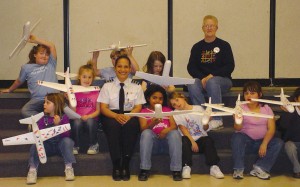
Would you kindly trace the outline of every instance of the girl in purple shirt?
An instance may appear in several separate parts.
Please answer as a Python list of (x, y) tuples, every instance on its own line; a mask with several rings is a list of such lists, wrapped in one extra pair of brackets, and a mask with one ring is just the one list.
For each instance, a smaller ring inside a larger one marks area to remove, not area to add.
[[(76, 161), (72, 151), (74, 144), (73, 140), (68, 136), (70, 136), (69, 131), (54, 137), (44, 142), (44, 146), (47, 156), (59, 155), (64, 159), (65, 167), (65, 181), (72, 181), (75, 179), (72, 164), (77, 162)], [(69, 118), (63, 113), (63, 109), (65, 104), (63, 95), (58, 93), (51, 93), (46, 95), (44, 105), (44, 111), (45, 115), (37, 122), (39, 129), (43, 129), (54, 126), (69, 123)], [(37, 170), (39, 163), (39, 158), (37, 150), (36, 145), (32, 145), (30, 149), (29, 166), (29, 171), (27, 177), (27, 184), (35, 184), (37, 179)]]

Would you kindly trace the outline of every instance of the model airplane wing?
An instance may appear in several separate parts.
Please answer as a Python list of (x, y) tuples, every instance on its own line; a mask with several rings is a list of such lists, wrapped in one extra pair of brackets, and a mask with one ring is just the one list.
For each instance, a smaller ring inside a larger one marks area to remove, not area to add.
[(25, 118), (18, 121), (22, 124), (32, 124), (32, 118), (37, 122), (40, 118), (44, 116), (44, 113), (42, 112), (40, 113), (39, 113), (31, 117)]
[(253, 112), (244, 111), (241, 113), (245, 116), (259, 117), (263, 118), (267, 118), (271, 119), (275, 117), (273, 115), (269, 115)]
[(133, 116), (140, 117), (151, 118), (155, 117), (155, 113), (126, 113), (123, 115)]
[(219, 110), (224, 111), (228, 113), (232, 113), (231, 114), (235, 113), (235, 110), (233, 108), (225, 107), (221, 105), (216, 104), (212, 104), (204, 103), (206, 104), (201, 104), (204, 106), (213, 108)]
[[(4, 146), (15, 145), (36, 144), (34, 137), (34, 132), (30, 132), (28, 133), (19, 135), (8, 138), (2, 140)], [(71, 129), (70, 126), (69, 122), (68, 124), (61, 125), (53, 127), (40, 130), (41, 137), (42, 141), (45, 141), (53, 137), (63, 133)]]
[(196, 112), (193, 110), (183, 110), (179, 111), (175, 111), (167, 112), (162, 113), (165, 114), (169, 113), (169, 115), (167, 116), (177, 115), (191, 113)]
[[(95, 52), (98, 51), (103, 51), (118, 50), (128, 48), (124, 46), (112, 45), (110, 47), (106, 48), (97, 49), (89, 51), (89, 53)], [(131, 47), (140, 47), (147, 46), (147, 44), (140, 44), (136, 45), (132, 45)]]
[(232, 113), (226, 112), (213, 112), (209, 115), (212, 116), (227, 116), (232, 115)]
[(250, 99), (254, 101), (267, 103), (272, 104), (280, 105), (284, 105), (283, 102), (279, 101), (270, 100), (264, 99)]
[(159, 85), (167, 86), (170, 85), (177, 85), (190, 84), (194, 84), (195, 80), (196, 79), (185, 78), (173, 77), (161, 76), (152, 74), (144, 73), (146, 72), (137, 71), (135, 75), (136, 76), (137, 76), (144, 79)]
[(28, 133), (16, 136), (10, 137), (11, 138), (6, 138), (2, 140), (4, 146), (15, 145), (20, 145), (31, 144), (35, 144), (35, 142), (34, 137), (32, 132), (30, 132)]
[(73, 89), (75, 93), (78, 92), (82, 92), (97, 91), (101, 89), (97, 86), (92, 86), (86, 87), (78, 85), (73, 85)]
[(294, 106), (300, 106), (300, 102), (290, 102), (290, 104), (292, 104)]
[[(62, 77), (66, 77), (66, 73), (62, 72), (56, 72), (56, 74)], [(68, 72), (69, 76), (68, 78), (77, 77), (78, 75), (79, 74), (69, 73)], [(66, 70), (69, 71), (69, 69)]]
[(61, 125), (60, 125), (49, 128), (44, 129), (40, 130), (41, 136), (43, 141), (45, 141), (53, 137), (63, 133), (70, 130), (71, 128), (69, 123)]
[(40, 81), (39, 79), (38, 84), (39, 85), (51, 88), (62, 91), (63, 92), (67, 92), (67, 88), (66, 88), (65, 84), (54, 83), (52, 82)]
[(23, 34), (21, 40), (12, 52), (10, 53), (9, 58), (10, 59), (17, 53), (15, 52), (20, 52), (25, 46), (30, 36), (30, 35), (41, 20), (40, 18), (32, 27), (31, 29), (30, 27), (30, 23), (29, 21), (24, 24), (23, 29)]

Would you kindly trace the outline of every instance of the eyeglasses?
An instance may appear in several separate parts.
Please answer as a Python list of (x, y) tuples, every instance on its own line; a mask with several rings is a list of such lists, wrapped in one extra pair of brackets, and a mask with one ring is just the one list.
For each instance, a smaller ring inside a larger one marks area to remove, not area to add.
[(203, 25), (203, 28), (209, 29), (210, 28), (216, 28), (216, 25)]

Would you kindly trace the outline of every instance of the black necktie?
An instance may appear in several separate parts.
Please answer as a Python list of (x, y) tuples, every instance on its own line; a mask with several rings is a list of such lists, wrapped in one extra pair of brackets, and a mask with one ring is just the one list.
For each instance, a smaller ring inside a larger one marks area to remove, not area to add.
[(124, 113), (124, 107), (125, 95), (123, 87), (124, 87), (124, 83), (120, 83), (121, 89), (120, 87), (119, 96), (119, 109), (120, 113)]

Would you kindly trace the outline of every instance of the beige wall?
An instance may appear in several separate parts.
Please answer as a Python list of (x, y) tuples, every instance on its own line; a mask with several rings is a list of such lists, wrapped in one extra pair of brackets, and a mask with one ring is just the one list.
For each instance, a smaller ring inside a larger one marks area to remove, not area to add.
[[(167, 51), (167, 0), (111, 0), (89, 0), (88, 3), (84, 0), (70, 0), (70, 55), (71, 71), (77, 71), (79, 67), (92, 57), (92, 54), (87, 52), (90, 50), (107, 47), (113, 43), (121, 42), (121, 45), (147, 44), (147, 47), (134, 48), (133, 54), (141, 68), (145, 63), (151, 51), (156, 50), (162, 51), (167, 56)], [(111, 51), (100, 52), (100, 56), (98, 62), (98, 68), (112, 66), (109, 56)]]
[(33, 45), (29, 43), (25, 47), (20, 53), (9, 60), (9, 55), (20, 41), (22, 34), (23, 25), (29, 20), (33, 25), (40, 17), (42, 20), (32, 34), (55, 43), (58, 55), (58, 63), (57, 70), (63, 70), (63, 5), (61, 0), (0, 0), (0, 23), (1, 27), (0, 32), (0, 42), (1, 40), (0, 49), (0, 80), (13, 80), (18, 77), (21, 66), (22, 65), (28, 62), (28, 55)]
[[(174, 27), (173, 32), (174, 45), (173, 49), (174, 71), (175, 76), (189, 77), (186, 67), (192, 45), (204, 37), (201, 28), (203, 15), (212, 14), (219, 18), (219, 28), (217, 35), (231, 44), (235, 58), (236, 66), (233, 76), (234, 79), (261, 78), (268, 78), (269, 50), (269, 0), (190, 0), (186, 1), (178, 0), (173, 0)], [(77, 72), (79, 66), (85, 63), (92, 55), (88, 51), (97, 48), (106, 47), (119, 41), (125, 45), (147, 43), (147, 47), (133, 49), (133, 53), (140, 66), (144, 65), (150, 52), (154, 50), (162, 51), (167, 57), (167, 5), (168, 0), (70, 0), (70, 54), (71, 72)], [(0, 7), (1, 24), (0, 37), (1, 42), (0, 49), (0, 80), (13, 80), (18, 76), (21, 65), (28, 61), (28, 54), (33, 44), (27, 45), (18, 56), (8, 61), (8, 56), (20, 40), (23, 25), (27, 21), (35, 22), (39, 18), (43, 18), (33, 34), (54, 42), (57, 48), (58, 56), (58, 64), (57, 71), (63, 71), (63, 0), (0, 0)], [(276, 33), (276, 77), (289, 78), (299, 78), (300, 63), (297, 63), (300, 57), (299, 48), (299, 39), (298, 34), (300, 30), (299, 18), (300, 14), (300, 0), (286, 0), (277, 2)], [(99, 59), (98, 67), (112, 66), (109, 57), (110, 52), (101, 52)]]
[(277, 78), (300, 78), (300, 36), (299, 38), (300, 31), (300, 0), (282, 0), (277, 2), (276, 13), (276, 48), (275, 53), (276, 51), (275, 58), (276, 62), (275, 67), (276, 65), (275, 76)]

